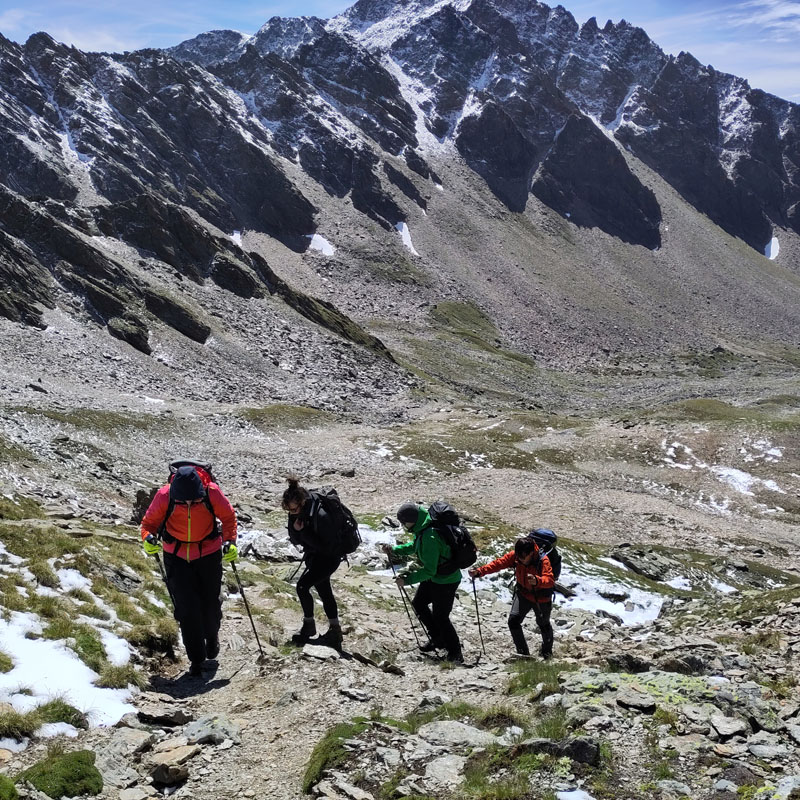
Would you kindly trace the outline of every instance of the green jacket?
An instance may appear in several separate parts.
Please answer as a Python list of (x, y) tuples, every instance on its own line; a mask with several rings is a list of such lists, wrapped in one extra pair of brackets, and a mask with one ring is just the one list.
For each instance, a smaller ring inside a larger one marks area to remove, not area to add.
[(392, 552), (401, 556), (416, 556), (419, 564), (404, 570), (401, 574), (406, 584), (411, 585), (429, 580), (438, 584), (460, 583), (462, 576), (459, 569), (447, 574), (437, 575), (437, 568), (440, 561), (451, 558), (451, 549), (432, 526), (430, 518), (426, 510), (420, 506), (417, 521), (412, 531), (414, 537), (412, 541), (393, 547)]

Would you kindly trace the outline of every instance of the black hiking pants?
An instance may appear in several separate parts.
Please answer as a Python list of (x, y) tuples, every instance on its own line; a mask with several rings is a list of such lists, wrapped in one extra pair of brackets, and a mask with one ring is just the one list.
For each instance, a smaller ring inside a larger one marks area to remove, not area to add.
[(338, 608), (331, 585), (330, 578), (339, 566), (341, 562), (341, 556), (307, 552), (305, 557), (306, 567), (296, 585), (296, 592), (300, 602), (304, 617), (308, 618), (313, 617), (314, 609), (314, 601), (311, 591), (312, 587), (316, 589), (326, 615), (330, 619), (338, 618)]
[(432, 642), (447, 649), (448, 653), (453, 655), (460, 652), (460, 640), (449, 618), (452, 610), (459, 583), (439, 584), (429, 580), (420, 583), (412, 601), (412, 605), (419, 619), (427, 631)]
[(222, 563), (220, 550), (190, 561), (164, 551), (164, 566), (169, 588), (175, 603), (175, 617), (179, 624), (187, 656), (192, 663), (202, 662), (206, 657), (206, 642), (215, 640), (218, 635), (222, 618), (221, 601)]
[(552, 653), (554, 636), (550, 620), (552, 608), (552, 602), (542, 603), (531, 602), (517, 591), (514, 596), (510, 613), (508, 619), (508, 626), (518, 654), (529, 655), (529, 648), (522, 629), (522, 624), (529, 611), (533, 610), (542, 638), (541, 655), (548, 658)]

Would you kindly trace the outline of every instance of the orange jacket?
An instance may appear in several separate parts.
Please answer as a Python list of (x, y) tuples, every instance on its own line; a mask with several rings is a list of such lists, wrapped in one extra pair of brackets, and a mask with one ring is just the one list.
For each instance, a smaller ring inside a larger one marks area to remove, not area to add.
[[(237, 527), (236, 514), (230, 502), (215, 483), (210, 483), (207, 487), (208, 496), (216, 516), (211, 514), (204, 502), (196, 502), (190, 506), (176, 502), (166, 524), (166, 533), (178, 541), (174, 542), (163, 541), (164, 552), (176, 555), (189, 561), (218, 551), (224, 542), (236, 540)], [(143, 540), (150, 534), (157, 536), (167, 514), (169, 503), (169, 484), (160, 488), (147, 510), (141, 524), (141, 535)], [(216, 517), (222, 522), (222, 536), (214, 536), (216, 529)]]
[[(543, 603), (551, 602), (555, 583), (552, 569), (548, 555), (542, 554), (532, 562), (528, 567), (517, 560), (515, 550), (511, 551), (481, 567), (477, 571), (476, 578), (497, 572), (515, 565), (515, 576), (517, 584), (517, 591), (530, 602)], [(535, 584), (529, 581), (529, 575), (536, 578)], [(538, 546), (535, 552), (539, 552)]]

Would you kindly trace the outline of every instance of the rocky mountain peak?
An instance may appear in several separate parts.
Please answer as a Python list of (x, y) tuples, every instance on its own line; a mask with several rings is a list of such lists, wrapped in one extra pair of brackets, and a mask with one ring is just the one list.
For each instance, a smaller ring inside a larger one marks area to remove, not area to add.
[(325, 31), (325, 21), (316, 17), (273, 17), (259, 29), (253, 38), (253, 44), (261, 53), (274, 52), (284, 58), (290, 58), (302, 44), (306, 44), (321, 36)]
[(191, 61), (206, 66), (224, 61), (236, 60), (253, 37), (233, 30), (216, 30), (203, 33), (166, 50), (170, 55), (179, 60)]

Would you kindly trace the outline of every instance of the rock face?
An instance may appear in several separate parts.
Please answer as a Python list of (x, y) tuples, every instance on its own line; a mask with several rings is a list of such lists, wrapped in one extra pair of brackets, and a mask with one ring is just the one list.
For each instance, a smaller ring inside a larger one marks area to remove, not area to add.
[(660, 245), (659, 225), (661, 220), (661, 211), (654, 195), (632, 174), (623, 157), (612, 142), (585, 116), (572, 115), (559, 133), (552, 148), (538, 170), (531, 189), (539, 199), (577, 224), (586, 227), (598, 227), (624, 241), (654, 249)]
[[(554, 351), (568, 338), (595, 356), (595, 333), (614, 339), (602, 352), (639, 345), (614, 318), (623, 314), (614, 301), (586, 336), (576, 336), (572, 316), (586, 320), (583, 298), (568, 313), (564, 288), (553, 278), (532, 279), (537, 254), (518, 264), (540, 232), (564, 239), (598, 236), (613, 252), (614, 268), (644, 256), (623, 246), (662, 248), (666, 203), (679, 204), (664, 180), (700, 213), (762, 253), (777, 226), (800, 233), (800, 155), (798, 106), (750, 88), (745, 81), (701, 65), (689, 55), (667, 56), (643, 31), (624, 22), (599, 27), (593, 18), (581, 27), (566, 9), (520, 0), (457, 2), (362, 1), (332, 20), (271, 18), (254, 36), (214, 30), (169, 49), (118, 54), (83, 53), (39, 32), (21, 46), (0, 36), (0, 282), (0, 316), (16, 323), (43, 326), (53, 308), (105, 333), (152, 361), (170, 362), (168, 338), (178, 350), (189, 344), (197, 361), (232, 340), (242, 352), (259, 352), (275, 386), (292, 365), (280, 334), (303, 317), (305, 353), (322, 337), (344, 339), (364, 352), (340, 374), (325, 376), (341, 398), (354, 375), (372, 375), (369, 391), (378, 392), (398, 374), (388, 347), (374, 335), (389, 313), (425, 318), (423, 307), (397, 304), (404, 284), (441, 285), (441, 292), (493, 303), (499, 339), (535, 358), (526, 317), (537, 301)], [(506, 264), (481, 263), (494, 285), (522, 283), (518, 305), (506, 314), (506, 298), (468, 286), (460, 265), (448, 273), (448, 236), (464, 237), (462, 262), (496, 213), (510, 221)], [(765, 309), (775, 296), (794, 307), (783, 285), (772, 284), (756, 299), (749, 286), (728, 292)], [(336, 258), (312, 240), (318, 228), (345, 240)], [(630, 326), (658, 317), (658, 343), (670, 340), (670, 327), (649, 307)], [(423, 249), (409, 246), (405, 224), (426, 226)], [(644, 297), (656, 296), (653, 286), (673, 265), (646, 272)], [(751, 314), (731, 305), (727, 322), (742, 327)], [(691, 298), (713, 296), (714, 285), (688, 287)], [(245, 320), (234, 334), (230, 329), (234, 315)], [(327, 393), (316, 385), (302, 400)]]

